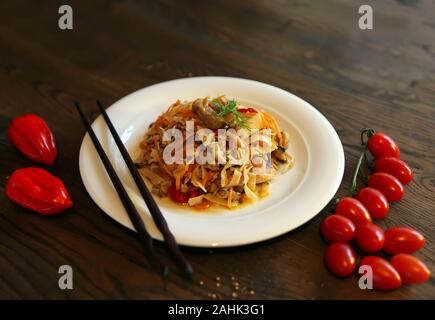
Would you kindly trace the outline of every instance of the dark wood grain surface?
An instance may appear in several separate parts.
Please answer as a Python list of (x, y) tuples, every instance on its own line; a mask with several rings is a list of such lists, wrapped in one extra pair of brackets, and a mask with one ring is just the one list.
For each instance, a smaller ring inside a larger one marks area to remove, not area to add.
[[(100, 97), (108, 104), (137, 89), (166, 80), (198, 75), (222, 75), (255, 79), (289, 90), (315, 105), (334, 125), (343, 143), (346, 156), (346, 172), (338, 196), (346, 195), (359, 151), (359, 129), (369, 126), (388, 133), (398, 141), (405, 161), (414, 169), (415, 179), (406, 189), (405, 199), (392, 205), (391, 214), (379, 224), (383, 227), (405, 225), (418, 229), (426, 236), (427, 246), (416, 254), (435, 272), (435, 107), (435, 3), (431, 0), (364, 1), (374, 7), (374, 30), (364, 32), (358, 28), (358, 8), (361, 1), (336, 0), (326, 1), (168, 1), (68, 1), (74, 10), (74, 30), (62, 31), (57, 26), (60, 1), (9, 1), (0, 1), (0, 298), (116, 298), (188, 298), (203, 299), (214, 293), (223, 298), (231, 298), (234, 276), (240, 284), (241, 298), (316, 299), (435, 299), (434, 276), (424, 285), (408, 287), (387, 293), (358, 289), (356, 276), (342, 281), (328, 273), (322, 262), (325, 245), (318, 233), (319, 223), (325, 212), (297, 230), (264, 243), (231, 249), (215, 250), (183, 248), (196, 271), (194, 281), (185, 280), (172, 271), (166, 286), (150, 267), (134, 234), (119, 226), (98, 209), (86, 192), (79, 177), (78, 152), (84, 131), (72, 104), (73, 99), (81, 99), (91, 117), (96, 117), (93, 100)], [(69, 189), (75, 204), (74, 208), (57, 217), (43, 218), (13, 205), (4, 195), (4, 183), (12, 170), (33, 165), (10, 145), (5, 133), (11, 118), (29, 112), (36, 113), (46, 119), (55, 133), (59, 149), (59, 158), (51, 172), (62, 178)], [(74, 290), (58, 289), (58, 267), (65, 264), (72, 265), (74, 272)], [(166, 257), (164, 247), (158, 244), (157, 252)], [(220, 287), (216, 287), (216, 276), (221, 278)]]

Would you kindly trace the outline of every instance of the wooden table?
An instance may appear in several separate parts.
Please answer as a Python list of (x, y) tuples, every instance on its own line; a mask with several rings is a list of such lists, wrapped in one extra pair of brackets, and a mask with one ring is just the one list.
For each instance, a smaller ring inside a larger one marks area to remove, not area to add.
[[(199, 75), (222, 75), (255, 79), (289, 90), (310, 102), (332, 122), (343, 143), (346, 156), (346, 171), (338, 196), (346, 195), (359, 152), (359, 133), (361, 128), (368, 126), (387, 132), (398, 141), (405, 161), (414, 169), (415, 179), (406, 189), (406, 198), (392, 205), (390, 216), (379, 223), (383, 227), (406, 225), (421, 231), (427, 238), (427, 246), (416, 254), (435, 272), (435, 154), (435, 3), (430, 0), (365, 1), (374, 8), (374, 30), (359, 30), (358, 23), (360, 1), (335, 0), (329, 1), (132, 1), (68, 1), (74, 11), (74, 30), (58, 29), (58, 11), (61, 1), (9, 1), (0, 3), (0, 127), (1, 190), (0, 211), (0, 298), (149, 298), (153, 299), (206, 298), (213, 293), (228, 299), (233, 291), (232, 275), (240, 282), (241, 298), (316, 299), (435, 299), (434, 277), (421, 286), (406, 287), (387, 293), (359, 289), (356, 276), (343, 280), (335, 278), (325, 268), (322, 262), (325, 245), (318, 232), (323, 213), (299, 229), (269, 241), (244, 247), (218, 250), (183, 248), (196, 270), (195, 280), (191, 282), (172, 272), (166, 287), (150, 267), (134, 234), (119, 226), (98, 209), (86, 192), (79, 176), (78, 153), (84, 131), (71, 101), (80, 99), (91, 117), (96, 117), (95, 98), (101, 98), (108, 104), (140, 88), (166, 80)], [(58, 161), (49, 171), (64, 180), (76, 205), (69, 212), (53, 218), (40, 217), (14, 205), (4, 195), (5, 181), (14, 169), (34, 165), (15, 150), (7, 140), (5, 132), (12, 117), (32, 112), (45, 118), (55, 133), (59, 149)], [(74, 272), (74, 290), (58, 289), (58, 267), (65, 264), (72, 265)], [(167, 254), (160, 243), (157, 250), (162, 257)], [(220, 287), (216, 287), (216, 276), (221, 278)]]

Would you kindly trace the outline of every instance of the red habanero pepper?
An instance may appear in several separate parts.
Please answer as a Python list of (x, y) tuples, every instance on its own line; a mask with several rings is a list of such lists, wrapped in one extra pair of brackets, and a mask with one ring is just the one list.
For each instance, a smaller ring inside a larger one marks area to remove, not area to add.
[(9, 128), (8, 129), (8, 135), (11, 142), (23, 155), (36, 162), (49, 165), (52, 165), (56, 159), (57, 153), (54, 136), (52, 132), (44, 120), (33, 114), (28, 114), (26, 115), (20, 116), (13, 119)]
[(13, 202), (23, 207), (44, 215), (55, 215), (71, 207), (72, 202), (66, 189), (62, 181), (58, 178), (52, 175), (47, 171), (43, 169), (34, 167), (29, 167), (15, 170), (8, 180), (5, 189), (7, 197)]

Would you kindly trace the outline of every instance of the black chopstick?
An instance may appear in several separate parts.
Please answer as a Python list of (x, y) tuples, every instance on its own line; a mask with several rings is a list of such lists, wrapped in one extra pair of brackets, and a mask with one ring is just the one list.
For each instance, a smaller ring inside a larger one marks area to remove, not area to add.
[(159, 273), (166, 277), (168, 273), (168, 267), (157, 258), (154, 251), (153, 240), (148, 233), (142, 220), (134, 205), (128, 195), (113, 167), (94, 132), (87, 118), (84, 114), (80, 106), (79, 102), (75, 101), (75, 105), (83, 123), (88, 133), (89, 134), (97, 152), (113, 184), (123, 205), (126, 210), (133, 225), (137, 231), (142, 245), (148, 258), (153, 266), (157, 269)]
[(144, 182), (134, 163), (124, 145), (105, 110), (101, 102), (97, 100), (98, 107), (115, 141), (132, 176), (145, 202), (156, 225), (162, 234), (166, 243), (168, 249), (171, 256), (183, 274), (190, 275), (193, 273), (193, 268), (183, 255), (173, 235), (170, 230), (166, 221), (158, 206)]

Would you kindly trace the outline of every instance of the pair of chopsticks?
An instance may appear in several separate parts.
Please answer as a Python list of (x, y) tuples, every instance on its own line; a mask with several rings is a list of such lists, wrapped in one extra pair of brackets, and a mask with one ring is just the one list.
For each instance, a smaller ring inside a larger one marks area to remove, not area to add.
[[(159, 208), (145, 184), (133, 161), (127, 151), (103, 106), (101, 102), (97, 99), (97, 104), (100, 111), (131, 174), (146, 204), (157, 227), (162, 234), (170, 254), (176, 264), (182, 273), (188, 276), (192, 275), (193, 270), (190, 264), (183, 255), (173, 235), (170, 231), (166, 221)], [(80, 103), (76, 101), (75, 105), (83, 123), (109, 176), (116, 191), (134, 227), (138, 233), (140, 241), (147, 257), (151, 263), (158, 271), (162, 276), (166, 277), (169, 271), (168, 266), (162, 262), (156, 255), (154, 249), (153, 240), (146, 229), (144, 223), (127, 193), (120, 179), (116, 173), (112, 165), (93, 130), (89, 121), (80, 107)]]

